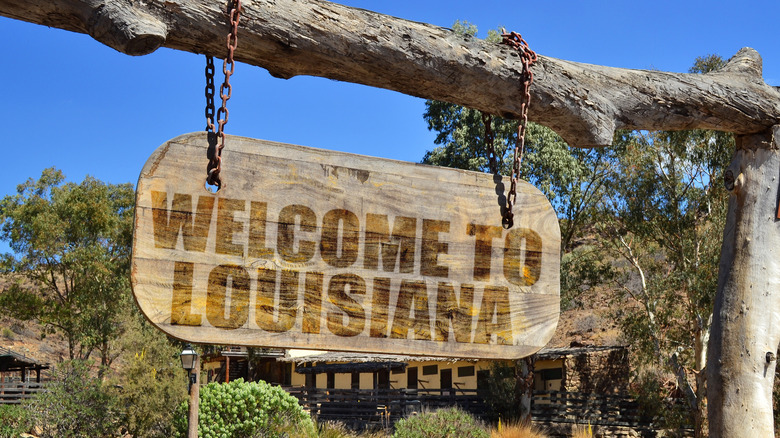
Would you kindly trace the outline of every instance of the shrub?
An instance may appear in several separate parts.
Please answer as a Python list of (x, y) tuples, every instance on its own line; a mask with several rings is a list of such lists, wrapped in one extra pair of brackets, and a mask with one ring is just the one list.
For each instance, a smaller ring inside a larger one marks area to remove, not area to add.
[[(302, 437), (316, 437), (316, 429), (314, 423), (295, 398), (279, 387), (270, 385), (265, 382), (244, 382), (242, 378), (226, 384), (210, 383), (200, 388), (198, 427), (199, 436), (205, 438), (271, 438), (287, 436)], [(187, 426), (187, 412), (188, 406), (185, 401), (178, 408), (173, 422), (179, 436), (186, 436)]]
[(0, 438), (16, 438), (23, 433), (29, 432), (31, 428), (31, 422), (28, 410), (19, 405), (3, 404), (5, 405), (0, 405)]
[(432, 438), (464, 437), (489, 438), (489, 434), (483, 424), (470, 414), (455, 407), (428, 412), (402, 419), (396, 423), (393, 438), (417, 438), (421, 437)]
[(535, 426), (523, 423), (512, 423), (504, 425), (499, 421), (497, 428), (491, 431), (490, 438), (547, 438), (547, 435), (542, 432), (538, 429)]
[(10, 340), (14, 340), (15, 336), (14, 337), (14, 332), (10, 329), (6, 327), (3, 327), (2, 330), (2, 336), (7, 339)]
[(179, 349), (175, 348), (161, 332), (144, 321), (140, 320), (138, 315), (129, 321), (130, 326), (122, 340), (126, 354), (119, 370), (118, 383), (121, 388), (118, 392), (119, 402), (124, 411), (123, 425), (134, 438), (169, 438), (173, 433), (172, 418), (179, 404), (187, 401), (187, 377), (177, 357)]
[(502, 363), (496, 362), (491, 365), (489, 377), (485, 381), (478, 391), (479, 396), (485, 401), (486, 409), (485, 420), (495, 424), (499, 420), (511, 422), (520, 420), (522, 412), (517, 399), (517, 380), (516, 376), (517, 370), (513, 367)]
[(35, 419), (36, 426), (41, 430), (40, 438), (102, 437), (119, 436), (119, 428), (116, 396), (101, 380), (91, 375), (89, 362), (75, 360), (64, 362), (57, 367), (57, 378), (48, 384), (45, 391), (38, 394), (29, 401), (28, 407), (31, 417)]

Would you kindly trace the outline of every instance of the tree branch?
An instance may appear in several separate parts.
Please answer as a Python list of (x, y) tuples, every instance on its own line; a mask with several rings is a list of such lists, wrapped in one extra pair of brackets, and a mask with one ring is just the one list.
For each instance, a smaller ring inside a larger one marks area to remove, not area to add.
[[(520, 112), (522, 90), (518, 79), (522, 69), (519, 57), (511, 48), (457, 34), (447, 29), (318, 0), (256, 0), (244, 4), (235, 59), (265, 68), (275, 77), (288, 78), (298, 75), (318, 76), (398, 91), (409, 95), (450, 102), (514, 119)], [(743, 134), (759, 133), (780, 122), (780, 91), (762, 82), (760, 56), (752, 49), (741, 49), (722, 70), (706, 74), (682, 74), (614, 68), (565, 61), (542, 56), (532, 69), (535, 75), (529, 119), (554, 129), (571, 145), (586, 147), (610, 145), (615, 129), (679, 130), (684, 129), (712, 129)], [(0, 15), (91, 35), (100, 42), (130, 55), (148, 54), (160, 46), (224, 57), (227, 28), (226, 3), (207, 0), (149, 0), (142, 2), (127, 0), (0, 0)]]

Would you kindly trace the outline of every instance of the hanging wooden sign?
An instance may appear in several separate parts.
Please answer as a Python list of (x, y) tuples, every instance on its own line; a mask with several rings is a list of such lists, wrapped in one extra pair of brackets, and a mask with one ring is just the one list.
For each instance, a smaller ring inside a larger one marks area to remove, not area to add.
[(481, 358), (517, 358), (530, 355), (545, 345), (554, 333), (559, 314), (559, 255), (560, 233), (556, 216), (548, 200), (529, 183), (519, 183), (514, 228), (502, 229), (500, 211), (505, 191), (489, 174), (442, 168), (230, 136), (223, 154), (222, 187), (215, 195), (204, 188), (207, 140), (203, 132), (174, 138), (157, 149), (145, 165), (138, 181), (132, 264), (132, 288), (139, 307), (154, 325), (176, 338), (198, 343)]

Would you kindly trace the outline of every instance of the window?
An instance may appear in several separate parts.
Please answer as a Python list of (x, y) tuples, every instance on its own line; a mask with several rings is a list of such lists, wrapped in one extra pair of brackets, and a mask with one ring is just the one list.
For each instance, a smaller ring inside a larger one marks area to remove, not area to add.
[(422, 367), (422, 374), (425, 375), (434, 375), (438, 374), (438, 365), (427, 365)]
[(360, 373), (354, 372), (352, 373), (351, 374), (351, 389), (360, 389)]
[(555, 368), (553, 369), (545, 369), (540, 371), (541, 376), (542, 380), (546, 381), (553, 380), (558, 380), (562, 379), (562, 368)]
[(307, 373), (305, 379), (305, 386), (308, 388), (315, 388), (316, 386), (316, 378), (315, 374), (311, 373)]
[(335, 388), (335, 373), (333, 372), (328, 372), (327, 375), (327, 381), (326, 385), (327, 389), (331, 389)]
[(475, 374), (475, 367), (473, 366), (461, 366), (463, 367), (458, 367), (457, 373), (458, 377), (465, 377), (474, 376)]

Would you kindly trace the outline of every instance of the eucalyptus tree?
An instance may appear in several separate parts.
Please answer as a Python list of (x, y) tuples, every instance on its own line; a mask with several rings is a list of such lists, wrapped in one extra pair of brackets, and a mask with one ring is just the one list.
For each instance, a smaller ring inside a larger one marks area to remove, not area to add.
[(86, 359), (95, 352), (104, 366), (109, 366), (117, 354), (115, 342), (122, 331), (130, 301), (129, 278), (129, 260), (132, 235), (131, 225), (134, 202), (134, 190), (130, 184), (112, 185), (87, 176), (81, 183), (66, 182), (63, 174), (54, 168), (45, 170), (37, 181), (32, 179), (18, 186), (16, 194), (7, 196), (0, 200), (0, 238), (8, 243), (12, 252), (3, 255), (1, 267), (8, 283), (0, 294), (0, 309), (8, 315), (23, 320), (34, 320), (42, 325), (45, 333), (60, 333), (66, 338), (70, 359)]

